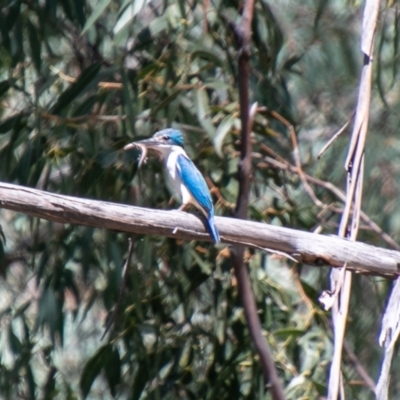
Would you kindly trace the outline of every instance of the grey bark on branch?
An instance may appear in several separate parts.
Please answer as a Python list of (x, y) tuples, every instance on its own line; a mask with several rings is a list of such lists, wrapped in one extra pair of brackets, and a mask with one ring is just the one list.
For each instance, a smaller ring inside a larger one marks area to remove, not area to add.
[[(27, 187), (0, 182), (0, 208), (12, 210), (59, 223), (83, 225), (132, 233), (165, 236), (178, 239), (211, 241), (200, 216), (183, 212), (150, 209), (56, 194)], [(400, 275), (400, 252), (373, 246), (336, 237), (317, 234), (256, 222), (224, 217), (216, 217), (216, 224), (221, 235), (222, 242), (243, 245), (271, 251), (283, 252), (301, 262), (319, 267), (323, 266), (340, 267), (346, 262), (348, 270), (395, 278)]]

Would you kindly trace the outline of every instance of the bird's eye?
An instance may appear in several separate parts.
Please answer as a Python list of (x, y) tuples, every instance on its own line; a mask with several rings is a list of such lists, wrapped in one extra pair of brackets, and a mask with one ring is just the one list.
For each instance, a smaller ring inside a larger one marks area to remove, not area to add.
[(166, 135), (162, 137), (164, 138), (162, 139), (166, 140), (166, 141), (170, 139), (170, 137)]

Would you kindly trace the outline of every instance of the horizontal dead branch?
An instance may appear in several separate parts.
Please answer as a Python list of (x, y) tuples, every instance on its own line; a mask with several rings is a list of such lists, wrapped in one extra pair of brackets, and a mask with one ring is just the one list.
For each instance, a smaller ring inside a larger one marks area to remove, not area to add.
[[(0, 182), (0, 207), (56, 222), (83, 225), (126, 232), (170, 237), (187, 240), (211, 240), (204, 227), (204, 221), (197, 215), (176, 211), (157, 210), (67, 196)], [(332, 236), (321, 235), (292, 229), (274, 226), (258, 222), (247, 221), (224, 217), (216, 217), (216, 223), (223, 242), (240, 244), (287, 254), (298, 261), (309, 265), (339, 267), (346, 263), (349, 270), (383, 276), (398, 277), (400, 269), (400, 252), (381, 248)]]

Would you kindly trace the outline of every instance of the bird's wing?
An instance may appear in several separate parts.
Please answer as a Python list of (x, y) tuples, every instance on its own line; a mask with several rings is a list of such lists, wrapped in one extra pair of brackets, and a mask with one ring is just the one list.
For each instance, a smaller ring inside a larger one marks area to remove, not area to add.
[(179, 154), (177, 158), (177, 170), (180, 177), (183, 183), (193, 197), (198, 203), (206, 212), (208, 216), (213, 215), (213, 206), (211, 197), (206, 183), (203, 177), (197, 168), (191, 160), (187, 156)]

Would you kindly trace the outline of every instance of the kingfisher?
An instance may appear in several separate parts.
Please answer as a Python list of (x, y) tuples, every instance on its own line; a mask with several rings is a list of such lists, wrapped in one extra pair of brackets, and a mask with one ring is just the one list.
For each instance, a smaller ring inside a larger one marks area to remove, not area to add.
[(182, 204), (178, 210), (183, 210), (190, 204), (196, 206), (202, 213), (205, 217), (210, 235), (216, 244), (220, 241), (219, 234), (214, 221), (214, 209), (211, 196), (204, 178), (195, 165), (190, 159), (184, 149), (184, 141), (182, 133), (178, 130), (169, 128), (156, 132), (151, 138), (127, 144), (123, 150), (128, 150), (137, 147), (141, 149), (142, 153), (139, 163), (139, 168), (147, 154), (147, 150), (152, 150), (158, 153), (164, 164), (168, 182), (168, 186), (173, 196), (178, 198)]

